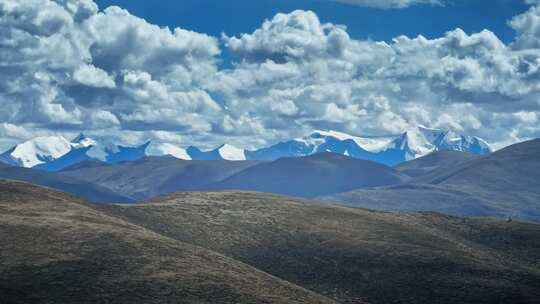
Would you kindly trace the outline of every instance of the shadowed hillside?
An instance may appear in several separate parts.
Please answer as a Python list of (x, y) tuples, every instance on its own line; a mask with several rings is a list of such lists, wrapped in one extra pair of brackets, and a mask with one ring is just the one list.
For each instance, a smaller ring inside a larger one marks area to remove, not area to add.
[(540, 221), (540, 140), (534, 140), (511, 146), (484, 157), (463, 162), (444, 168), (439, 168), (415, 178), (401, 185), (371, 189), (361, 189), (322, 198), (327, 201), (337, 202), (351, 206), (393, 211), (434, 211), (457, 215), (488, 215), (502, 217), (514, 217), (527, 220)]
[(403, 215), (320, 205), (314, 202), (257, 193), (218, 192), (214, 193), (180, 193), (157, 199), (145, 204), (126, 206), (100, 206), (101, 210), (174, 239), (194, 244), (217, 251), (279, 277), (344, 303), (358, 303), (359, 299), (374, 303), (530, 303), (540, 296), (540, 225), (484, 219), (463, 219), (433, 214)]
[(137, 161), (127, 162), (112, 165), (98, 162), (85, 162), (62, 170), (61, 175), (83, 180), (103, 186), (138, 200), (143, 200), (163, 194), (181, 191), (203, 190), (210, 184), (220, 181), (257, 163), (252, 161), (229, 161), (223, 160), (201, 161), (187, 161), (168, 156), (161, 157), (148, 157)]
[(272, 162), (263, 163), (249, 168), (208, 188), (244, 190), (282, 194), (309, 198), (321, 195), (337, 193), (359, 188), (396, 184), (403, 182), (408, 178), (389, 167), (369, 161), (356, 159), (333, 153), (322, 153), (311, 156), (295, 158), (282, 158)]
[(76, 198), (58, 192), (21, 183), (0, 181), (0, 262), (0, 302), (4, 304), (19, 303), (219, 303), (332, 303), (330, 300), (219, 254), (157, 233), (117, 218), (109, 216)]
[(134, 201), (130, 197), (119, 194), (107, 188), (71, 177), (62, 176), (57, 174), (43, 171), (18, 167), (0, 167), (0, 179), (4, 179), (21, 181), (52, 188), (68, 193), (73, 194), (95, 203), (129, 203)]
[(468, 161), (477, 159), (481, 157), (480, 155), (459, 151), (437, 151), (422, 157), (402, 163), (403, 164), (393, 167), (400, 172), (412, 177), (418, 177), (432, 172), (436, 170), (452, 170), (456, 166)]

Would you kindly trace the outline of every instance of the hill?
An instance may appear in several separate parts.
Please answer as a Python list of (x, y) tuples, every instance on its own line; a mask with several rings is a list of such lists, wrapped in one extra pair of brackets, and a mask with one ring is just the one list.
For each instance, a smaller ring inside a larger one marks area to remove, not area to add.
[(272, 162), (263, 163), (253, 166), (209, 187), (209, 189), (225, 189), (246, 190), (282, 194), (309, 198), (315, 196), (342, 192), (363, 187), (370, 187), (395, 184), (402, 182), (408, 178), (389, 167), (369, 161), (356, 159), (333, 153), (322, 153), (305, 157), (282, 158)]
[(168, 155), (160, 157), (148, 157), (135, 161), (123, 162), (115, 164), (109, 164), (94, 161), (86, 162), (67, 168), (59, 174), (66, 177), (79, 179), (106, 187), (118, 193), (140, 200), (151, 198), (162, 194), (183, 191), (204, 190), (209, 185), (224, 179), (258, 163), (251, 161), (229, 161), (223, 160), (193, 161), (181, 160)]
[(489, 215), (501, 217), (515, 217), (527, 220), (540, 221), (540, 140), (534, 140), (511, 146), (484, 157), (464, 162), (442, 170), (438, 169), (415, 178), (402, 185), (372, 189), (361, 189), (327, 197), (323, 199), (352, 206), (394, 211), (416, 211), (423, 210), (443, 212), (456, 215)]
[(54, 173), (38, 170), (19, 167), (11, 167), (0, 167), (0, 179), (5, 179), (26, 182), (51, 188), (75, 195), (95, 203), (130, 203), (134, 201), (132, 198), (117, 193), (105, 187), (71, 177), (64, 176)]
[(425, 156), (402, 163), (394, 167), (398, 171), (412, 177), (418, 177), (434, 171), (435, 170), (451, 170), (456, 166), (465, 162), (477, 159), (481, 157), (480, 155), (459, 151), (436, 151)]
[(298, 285), (335, 299), (341, 303), (357, 303), (364, 301), (375, 303), (531, 303), (540, 297), (540, 225), (491, 219), (464, 219), (428, 213), (406, 215), (321, 205), (314, 202), (266, 194), (234, 192), (217, 192), (213, 193), (179, 193), (155, 199), (147, 203), (127, 206), (116, 205), (100, 206), (100, 210), (173, 239), (187, 242), (216, 251)]
[(51, 190), (20, 183), (0, 181), (0, 236), (2, 240), (0, 254), (0, 292), (3, 303), (204, 303), (333, 303), (331, 300), (267, 274), (247, 265), (207, 249), (173, 239), (120, 219), (105, 214), (79, 199)]

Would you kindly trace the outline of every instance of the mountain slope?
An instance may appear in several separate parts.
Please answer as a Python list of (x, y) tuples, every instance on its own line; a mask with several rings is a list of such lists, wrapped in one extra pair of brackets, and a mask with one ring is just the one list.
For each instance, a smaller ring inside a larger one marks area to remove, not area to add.
[(103, 211), (172, 238), (196, 244), (219, 252), (311, 290), (332, 297), (342, 303), (358, 303), (361, 299), (373, 303), (533, 303), (540, 295), (540, 225), (484, 219), (462, 219), (433, 214), (403, 215), (320, 205), (314, 202), (257, 193), (220, 192), (216, 193), (179, 193), (156, 199), (144, 204), (125, 206), (99, 206)]
[(245, 190), (283, 194), (304, 197), (314, 197), (320, 195), (342, 192), (362, 187), (370, 187), (402, 183), (406, 178), (393, 169), (377, 163), (356, 159), (332, 153), (322, 153), (311, 156), (295, 158), (283, 158), (272, 162), (262, 163), (242, 171), (208, 188)]
[(454, 132), (420, 126), (411, 129), (396, 137), (387, 137), (365, 138), (334, 131), (316, 131), (306, 137), (276, 144), (272, 146), (253, 151), (246, 151), (247, 159), (264, 160), (273, 160), (283, 157), (298, 157), (311, 155), (319, 153), (330, 152), (365, 160), (373, 161), (391, 166), (426, 155), (435, 151), (446, 151), (446, 150), (467, 152), (482, 155), (488, 154), (492, 152), (488, 144), (480, 138), (469, 136), (459, 135)]
[(108, 164), (96, 162), (88, 162), (67, 168), (59, 174), (69, 178), (75, 178), (106, 187), (124, 195), (140, 200), (146, 199), (166, 193), (181, 191), (206, 190), (208, 185), (220, 181), (258, 163), (251, 161), (239, 161), (235, 162), (222, 160), (208, 161), (187, 161), (168, 156), (160, 157), (147, 157), (137, 161)]
[(188, 154), (186, 149), (181, 148), (169, 143), (156, 143), (152, 142), (148, 148), (146, 154), (149, 156), (164, 156), (169, 155), (179, 159), (186, 160), (192, 160), (191, 156)]
[(58, 158), (67, 153), (71, 150), (71, 143), (62, 137), (56, 137), (37, 137), (17, 145), (0, 155), (0, 162), (2, 162), (13, 166), (17, 166), (29, 168), (41, 164), (49, 162)]
[(473, 160), (478, 159), (479, 155), (466, 152), (447, 150), (449, 151), (437, 151), (422, 157), (402, 163), (394, 167), (398, 171), (412, 177), (418, 177), (434, 171), (435, 170), (450, 170), (454, 167), (462, 163)]
[(243, 150), (234, 146), (227, 144), (225, 144), (220, 146), (213, 150), (207, 151), (203, 151), (195, 147), (191, 146), (186, 150), (188, 154), (192, 160), (222, 160), (239, 161), (246, 160), (246, 152)]
[(534, 140), (511, 146), (484, 157), (464, 162), (448, 168), (438, 169), (408, 181), (406, 185), (401, 185), (375, 189), (362, 189), (323, 198), (327, 200), (337, 202), (351, 206), (393, 211), (411, 211), (426, 210), (442, 212), (457, 215), (488, 215), (502, 217), (514, 217), (536, 221), (540, 221), (540, 140)]
[(362, 153), (368, 155), (372, 153), (376, 153), (390, 142), (390, 138), (365, 138), (352, 136), (345, 133), (334, 131), (324, 131), (318, 130), (305, 137), (277, 144), (269, 147), (247, 152), (248, 159), (265, 160), (275, 160), (285, 157), (299, 157), (328, 152), (361, 158)]
[(128, 203), (133, 202), (133, 199), (128, 196), (121, 195), (107, 188), (84, 181), (69, 177), (62, 176), (57, 174), (34, 169), (15, 167), (9, 167), (5, 168), (0, 168), (0, 179), (5, 179), (26, 182), (55, 189), (78, 196), (95, 203)]
[(53, 191), (24, 184), (0, 181), (0, 237), (2, 241), (0, 253), (0, 291), (3, 303), (183, 303), (191, 304), (210, 303), (334, 303), (328, 299), (267, 274), (247, 265), (212, 251), (164, 236), (120, 219), (106, 215), (76, 198)]
[(60, 157), (45, 163), (34, 166), (33, 168), (51, 172), (58, 172), (65, 168), (73, 165), (79, 163), (90, 160), (105, 160), (108, 155), (104, 148), (93, 139), (88, 137), (81, 133), (70, 142), (71, 150)]
[(105, 160), (110, 163), (116, 163), (128, 161), (133, 161), (138, 160), (146, 156), (146, 150), (151, 143), (152, 142), (146, 142), (146, 143), (137, 147), (118, 146), (113, 150), (107, 150), (108, 154)]
[(159, 156), (170, 155), (183, 160), (222, 160), (241, 161), (246, 160), (271, 161), (286, 157), (300, 157), (329, 152), (360, 159), (373, 161), (392, 166), (413, 159), (423, 156), (435, 151), (461, 151), (481, 155), (492, 153), (490, 146), (480, 138), (458, 134), (454, 132), (420, 126), (411, 129), (398, 136), (372, 137), (365, 137), (353, 136), (342, 132), (317, 130), (307, 136), (283, 142), (267, 147), (252, 151), (241, 149), (226, 143), (212, 150), (205, 151), (193, 146), (185, 149), (170, 143), (162, 142), (149, 142), (137, 147), (130, 147), (97, 141), (86, 136), (82, 133), (70, 142), (62, 137), (38, 137), (20, 144), (0, 155), (0, 161), (15, 166), (32, 167), (39, 166), (40, 169), (48, 171), (58, 171), (79, 162), (96, 159), (113, 163), (137, 160), (147, 156)]

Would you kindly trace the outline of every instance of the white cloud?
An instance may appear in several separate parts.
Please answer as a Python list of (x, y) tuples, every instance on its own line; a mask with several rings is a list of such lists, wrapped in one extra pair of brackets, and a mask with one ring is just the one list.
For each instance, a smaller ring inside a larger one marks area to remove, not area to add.
[[(0, 109), (0, 136), (25, 137), (31, 133), (75, 133), (81, 129), (89, 129), (89, 134), (133, 144), (150, 138), (182, 145), (195, 144), (210, 147), (225, 141), (238, 146), (252, 147), (301, 135), (314, 129), (329, 128), (357, 134), (374, 135), (397, 133), (416, 124), (451, 128), (499, 143), (539, 136), (540, 82), (539, 7), (534, 7), (509, 22), (517, 34), (515, 42), (507, 45), (489, 30), (468, 34), (458, 28), (436, 39), (400, 36), (388, 43), (350, 38), (344, 26), (321, 22), (314, 12), (300, 11), (276, 15), (255, 31), (234, 37), (222, 36), (223, 44), (234, 60), (232, 67), (219, 70), (217, 64), (221, 52), (218, 39), (203, 34), (153, 25), (117, 7), (110, 7), (100, 12), (91, 0), (0, 0), (0, 95), (3, 105)], [(358, 4), (390, 8), (434, 1), (353, 1)]]
[[(398, 37), (391, 43), (353, 40), (347, 35), (343, 27), (321, 23), (313, 12), (296, 11), (288, 15), (280, 14), (264, 23), (262, 27), (251, 34), (224, 38), (229, 50), (242, 61), (234, 70), (220, 71), (215, 89), (226, 95), (225, 100), (235, 100), (228, 104), (230, 111), (255, 115), (266, 127), (290, 136), (292, 125), (300, 133), (312, 128), (337, 128), (354, 133), (371, 134), (399, 132), (409, 126), (420, 124), (450, 128), (485, 137), (492, 141), (498, 141), (516, 130), (499, 126), (499, 114), (529, 109), (538, 113), (539, 81), (539, 50), (534, 48), (524, 51), (505, 44), (493, 33), (487, 30), (469, 35), (459, 28), (438, 39)], [(279, 109), (285, 101), (298, 109), (289, 118)], [(528, 122), (522, 121), (517, 133), (525, 129)], [(337, 45), (331, 37), (336, 35), (341, 37)]]
[(109, 7), (100, 13), (94, 2), (87, 0), (0, 0), (0, 37), (2, 44), (0, 51), (0, 97), (6, 105), (0, 109), (0, 119), (21, 126), (27, 124), (46, 130), (88, 128), (96, 130), (113, 126), (129, 131), (150, 128), (190, 129), (211, 131), (215, 117), (206, 114), (220, 111), (219, 107), (206, 92), (199, 88), (203, 80), (217, 71), (216, 61), (220, 51), (217, 40), (209, 36), (181, 29), (162, 28), (140, 19), (117, 7)]
[(517, 33), (517, 38), (515, 44), (516, 47), (521, 49), (528, 48), (538, 49), (540, 46), (540, 5), (531, 7), (526, 13), (517, 16), (512, 19), (509, 24)]
[(92, 65), (83, 65), (74, 72), (73, 77), (76, 81), (83, 85), (100, 88), (114, 88), (116, 85), (114, 80), (107, 72)]

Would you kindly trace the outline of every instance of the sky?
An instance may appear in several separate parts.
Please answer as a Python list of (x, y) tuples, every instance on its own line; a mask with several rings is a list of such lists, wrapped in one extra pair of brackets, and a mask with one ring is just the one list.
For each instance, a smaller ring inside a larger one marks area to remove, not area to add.
[(0, 151), (16, 143), (37, 136), (56, 135), (73, 136), (82, 131), (95, 138), (125, 144), (138, 144), (150, 139), (185, 147), (192, 145), (208, 148), (227, 143), (246, 148), (253, 148), (304, 135), (315, 129), (331, 129), (361, 136), (396, 135), (418, 125), (454, 130), (459, 133), (479, 136), (498, 147), (540, 136), (540, 0), (229, 0), (137, 1), (123, 0), (0, 0)]

